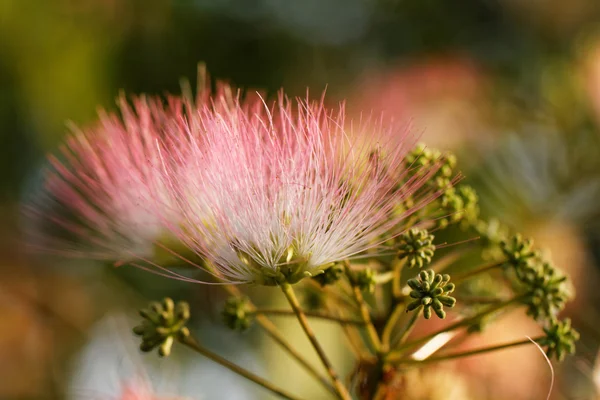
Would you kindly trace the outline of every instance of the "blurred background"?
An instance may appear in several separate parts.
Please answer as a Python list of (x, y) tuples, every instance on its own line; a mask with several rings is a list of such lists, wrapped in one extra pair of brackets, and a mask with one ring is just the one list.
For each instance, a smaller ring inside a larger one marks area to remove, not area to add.
[[(23, 244), (20, 206), (37, 193), (46, 154), (55, 151), (66, 133), (67, 120), (83, 126), (94, 121), (99, 107), (114, 110), (118, 92), (158, 94), (179, 93), (180, 78), (188, 77), (194, 85), (198, 62), (205, 62), (212, 77), (272, 94), (282, 87), (291, 95), (305, 95), (307, 86), (314, 95), (326, 90), (330, 104), (346, 100), (351, 115), (374, 111), (411, 121), (428, 145), (457, 152), (466, 180), (479, 190), (484, 215), (496, 215), (513, 229), (534, 237), (539, 246), (550, 249), (557, 265), (572, 275), (579, 296), (566, 312), (582, 335), (577, 354), (560, 367), (554, 399), (598, 399), (600, 368), (596, 363), (600, 339), (600, 101), (600, 2), (593, 0), (303, 0), (0, 0), (0, 399), (114, 399), (128, 383), (144, 378), (162, 393), (198, 399), (258, 399), (266, 396), (206, 361), (186, 358), (184, 353), (164, 361), (139, 355), (129, 333), (136, 310), (148, 299), (166, 295), (189, 299), (199, 315), (195, 323), (205, 342), (252, 369), (280, 381), (296, 374), (291, 386), (310, 392), (302, 382), (307, 377), (293, 365), (282, 369), (282, 355), (254, 330), (243, 336), (218, 329), (218, 306), (223, 300), (218, 290), (166, 280), (131, 268), (117, 268), (81, 260), (59, 260), (26, 254)], [(453, 399), (545, 399), (549, 373), (543, 361), (527, 362), (540, 354), (515, 351), (436, 371), (436, 380), (453, 388)], [(423, 391), (417, 375), (410, 399), (449, 399), (449, 392)], [(505, 325), (505, 331), (493, 333), (501, 341), (516, 325)], [(293, 324), (281, 326), (291, 336), (300, 336)], [(337, 341), (335, 332), (326, 340)], [(327, 324), (317, 328), (329, 332)]]

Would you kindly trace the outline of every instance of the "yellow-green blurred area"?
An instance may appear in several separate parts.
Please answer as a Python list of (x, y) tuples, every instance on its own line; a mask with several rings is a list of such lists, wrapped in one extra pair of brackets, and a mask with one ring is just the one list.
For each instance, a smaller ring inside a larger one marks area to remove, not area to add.
[[(31, 254), (23, 243), (21, 207), (39, 191), (46, 154), (58, 150), (69, 120), (82, 127), (94, 121), (99, 107), (114, 110), (118, 92), (159, 94), (179, 92), (181, 77), (194, 84), (198, 62), (205, 63), (212, 77), (272, 95), (282, 86), (290, 95), (319, 95), (326, 88), (328, 104), (346, 99), (350, 116), (360, 117), (361, 110), (408, 120), (428, 145), (455, 151), (466, 180), (478, 189), (484, 215), (498, 217), (516, 231), (532, 236), (540, 247), (549, 249), (556, 264), (571, 275), (579, 295), (566, 311), (582, 335), (577, 354), (555, 369), (557, 377), (552, 399), (599, 399), (600, 369), (596, 361), (600, 340), (600, 87), (600, 2), (596, 0), (111, 0), (0, 0), (0, 399), (115, 399), (123, 382), (147, 372), (158, 391), (199, 399), (263, 399), (265, 394), (206, 361), (187, 356), (182, 350), (169, 360), (138, 354), (130, 330), (135, 323), (135, 312), (146, 300), (169, 296), (190, 301), (202, 340), (220, 353), (311, 398), (322, 398), (306, 374), (255, 330), (241, 336), (221, 329), (219, 307), (224, 297), (217, 288), (176, 282), (128, 267), (117, 268), (87, 261)], [(544, 399), (550, 382), (548, 367), (536, 349), (517, 349), (421, 373), (411, 371), (404, 399)], [(522, 338), (527, 324), (517, 318), (501, 322), (481, 341)], [(316, 325), (340, 366), (347, 360), (338, 332), (325, 323)], [(304, 343), (294, 320), (281, 326), (291, 340)], [(259, 294), (259, 301), (282, 301), (269, 290)]]

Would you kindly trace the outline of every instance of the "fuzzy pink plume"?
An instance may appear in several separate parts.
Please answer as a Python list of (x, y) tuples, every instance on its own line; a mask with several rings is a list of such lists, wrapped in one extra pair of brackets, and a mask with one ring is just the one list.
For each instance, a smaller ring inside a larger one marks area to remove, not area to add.
[(336, 262), (385, 251), (384, 242), (403, 232), (407, 217), (431, 201), (437, 195), (423, 188), (436, 168), (411, 174), (404, 158), (417, 139), (405, 128), (368, 117), (354, 123), (345, 119), (344, 105), (334, 109), (327, 109), (322, 101), (291, 100), (282, 95), (272, 104), (257, 96), (244, 96), (219, 83), (216, 95), (202, 89), (196, 99), (170, 97), (165, 105), (158, 99), (136, 98), (132, 106), (122, 97), (119, 103), (120, 115), (101, 113), (99, 124), (87, 130), (75, 130), (58, 157), (51, 157), (45, 195), (39, 198), (32, 212), (41, 220), (61, 229), (58, 235), (43, 234), (40, 246), (58, 252), (134, 263), (143, 268), (155, 267), (159, 273), (186, 280), (191, 280), (165, 268), (157, 255), (161, 252), (177, 257), (180, 262), (200, 256), (209, 272), (227, 282), (274, 285), (320, 274)]
[[(185, 109), (190, 107), (190, 102), (175, 98), (169, 98), (166, 106), (158, 99), (134, 98), (131, 105), (122, 97), (118, 101), (120, 115), (101, 112), (99, 122), (94, 126), (85, 130), (75, 128), (58, 155), (49, 157), (50, 167), (47, 172), (44, 191), (27, 210), (37, 224), (32, 242), (35, 246), (62, 254), (123, 261), (152, 255), (154, 243), (165, 232), (160, 219), (166, 215), (174, 220), (178, 219), (170, 205), (169, 195), (158, 176), (164, 161), (160, 157), (160, 152), (177, 147)], [(174, 159), (170, 169), (176, 170), (178, 166)], [(161, 207), (161, 218), (154, 212)]]
[[(203, 132), (199, 135), (188, 135), (186, 168), (174, 168), (170, 160), (183, 158), (178, 151), (164, 153), (163, 177), (182, 219), (175, 223), (164, 222), (179, 240), (207, 261), (210, 271), (223, 280), (235, 283), (253, 283), (271, 285), (290, 283), (321, 273), (335, 262), (362, 256), (368, 250), (383, 252), (382, 242), (403, 232), (407, 217), (431, 201), (436, 195), (421, 188), (435, 170), (409, 175), (404, 157), (414, 144), (415, 139), (406, 128), (399, 130), (380, 121), (369, 119), (354, 123), (345, 120), (344, 106), (327, 110), (322, 101), (290, 100), (282, 95), (273, 105), (258, 98), (254, 101), (217, 97), (212, 103), (199, 106), (193, 122), (201, 125), (188, 128), (186, 132)], [(407, 209), (402, 207), (403, 201), (412, 195), (416, 196), (414, 206)]]

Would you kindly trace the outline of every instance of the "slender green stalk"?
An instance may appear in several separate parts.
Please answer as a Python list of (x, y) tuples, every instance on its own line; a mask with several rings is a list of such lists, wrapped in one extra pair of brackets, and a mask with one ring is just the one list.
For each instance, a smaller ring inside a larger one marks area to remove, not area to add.
[(352, 282), (352, 271), (350, 270), (349, 263), (345, 263), (345, 272), (350, 281), (352, 293), (356, 303), (358, 305), (361, 317), (365, 325), (368, 339), (376, 354), (381, 354), (382, 350), (382, 345), (378, 333), (371, 320), (370, 313), (363, 296), (360, 288)]
[[(330, 301), (337, 303), (342, 308), (354, 310), (359, 311), (351, 296), (344, 291), (343, 290), (341, 294), (338, 290), (332, 290), (332, 287), (330, 286), (323, 287), (312, 279), (306, 279), (307, 283), (321, 292), (323, 297)], [(335, 285), (336, 289), (341, 289), (341, 285)]]
[(306, 316), (303, 311), (299, 302), (295, 295), (292, 287), (289, 283), (285, 283), (280, 286), (287, 299), (296, 315), (299, 322), (322, 362), (327, 372), (330, 377), (339, 398), (345, 400), (351, 400), (351, 396), (346, 388), (343, 384), (317, 339), (310, 325)]
[(523, 296), (519, 296), (505, 302), (496, 304), (481, 312), (469, 318), (457, 321), (457, 322), (430, 334), (399, 346), (392, 352), (388, 354), (387, 361), (391, 362), (396, 361), (402, 358), (405, 351), (427, 342), (439, 334), (451, 331), (469, 325), (494, 312), (517, 303), (523, 299)]
[(492, 346), (456, 353), (427, 358), (422, 360), (410, 359), (397, 360), (397, 364), (422, 364), (438, 362), (456, 359), (496, 351), (528, 344), (532, 344), (532, 342), (538, 342), (545, 337), (541, 336), (530, 340), (530, 339), (523, 340)]
[(403, 268), (406, 263), (406, 259), (402, 259), (395, 264), (393, 269), (394, 275), (392, 282), (392, 294), (394, 299), (398, 299), (402, 296), (401, 279), (401, 275)]
[[(316, 370), (304, 357), (300, 352), (295, 349), (285, 338), (279, 330), (267, 316), (258, 314), (256, 317), (256, 321), (267, 334), (278, 344), (309, 373), (321, 383), (326, 389), (332, 393), (336, 393), (335, 388), (329, 383), (329, 379)], [(222, 286), (230, 295), (238, 297), (242, 296), (242, 294), (237, 287), (230, 285)], [(247, 306), (253, 311), (257, 309), (251, 302)]]
[(493, 304), (497, 304), (506, 301), (506, 299), (496, 297), (486, 296), (454, 296), (459, 304), (465, 305), (474, 305)]
[(389, 351), (390, 345), (390, 341), (391, 335), (404, 309), (404, 304), (399, 304), (395, 306), (393, 311), (385, 325), (382, 334), (382, 351), (385, 352)]
[(354, 355), (357, 360), (362, 360), (371, 357), (371, 355), (366, 347), (364, 342), (362, 338), (354, 325), (340, 325), (350, 345), (350, 348)]
[(503, 261), (501, 262), (495, 262), (488, 264), (482, 266), (462, 274), (460, 274), (453, 276), (452, 281), (456, 284), (463, 281), (473, 277), (474, 276), (502, 267), (507, 261)]
[(360, 314), (365, 326), (367, 332), (367, 336), (371, 345), (376, 353), (380, 354), (382, 350), (382, 346), (377, 331), (372, 322), (370, 317), (370, 313), (362, 295), (361, 289), (355, 286), (353, 289), (353, 293), (356, 301), (360, 309)]
[(275, 394), (283, 398), (293, 400), (298, 400), (299, 398), (277, 387), (268, 381), (237, 365), (203, 347), (191, 336), (180, 339), (181, 343), (187, 346), (202, 355), (243, 377), (257, 384)]
[(455, 249), (451, 252), (442, 256), (433, 262), (428, 268), (432, 269), (441, 274), (455, 262), (470, 251), (472, 250), (468, 246), (462, 247), (462, 245), (460, 249)]
[(410, 319), (403, 330), (395, 339), (391, 345), (391, 349), (403, 343), (412, 331), (415, 326), (418, 319), (421, 314), (422, 306), (420, 306), (411, 313), (413, 313)]
[(375, 280), (377, 284), (383, 284), (387, 283), (391, 281), (395, 278), (395, 274), (394, 271), (389, 271), (376, 275)]
[[(329, 314), (317, 311), (305, 311), (304, 314), (308, 317), (312, 317), (334, 322), (344, 325), (364, 325), (365, 323), (361, 320), (346, 318), (337, 317)], [(269, 309), (257, 309), (252, 312), (257, 315), (263, 315), (296, 316), (296, 314), (292, 311), (287, 310)]]

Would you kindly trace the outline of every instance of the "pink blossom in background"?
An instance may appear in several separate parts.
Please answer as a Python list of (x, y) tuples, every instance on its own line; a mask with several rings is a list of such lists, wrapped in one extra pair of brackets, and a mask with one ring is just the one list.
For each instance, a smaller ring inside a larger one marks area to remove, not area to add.
[(152, 392), (151, 387), (146, 383), (142, 381), (132, 381), (134, 382), (127, 383), (122, 389), (116, 400), (159, 400)]
[(187, 400), (181, 397), (168, 396), (158, 395), (153, 389), (149, 382), (143, 379), (137, 378), (139, 379), (133, 379), (123, 384), (121, 391), (114, 400)]
[(385, 113), (385, 115), (413, 121), (414, 128), (423, 134), (422, 140), (429, 145), (446, 149), (456, 147), (465, 139), (479, 139), (485, 126), (482, 115), (487, 103), (484, 95), (487, 84), (487, 78), (482, 68), (474, 61), (459, 55), (449, 55), (435, 57), (410, 63), (401, 64), (383, 69), (371, 69), (364, 74), (364, 78), (359, 80), (349, 100), (353, 115), (364, 110), (371, 110)]

